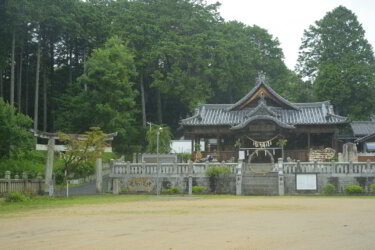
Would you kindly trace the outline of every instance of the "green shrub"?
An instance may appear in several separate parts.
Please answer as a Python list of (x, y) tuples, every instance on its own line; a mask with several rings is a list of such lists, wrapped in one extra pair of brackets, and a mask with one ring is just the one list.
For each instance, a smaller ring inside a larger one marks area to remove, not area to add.
[(30, 198), (24, 194), (19, 192), (14, 192), (10, 193), (6, 198), (5, 201), (8, 202), (21, 202), (29, 200)]
[(175, 194), (180, 193), (180, 188), (178, 187), (173, 187), (168, 189), (167, 189), (163, 191), (164, 193), (169, 194)]
[(375, 184), (373, 184), (371, 185), (372, 191), (372, 193), (375, 194)]
[(36, 177), (38, 173), (42, 173), (44, 172), (44, 168), (46, 156), (46, 153), (42, 151), (31, 151), (28, 155), (27, 157), (20, 159), (12, 159), (14, 158), (6, 159), (2, 159), (0, 162), (0, 178), (3, 178), (6, 171), (11, 171), (11, 175), (13, 178), (15, 174), (17, 174), (21, 176), (22, 172), (27, 172), (29, 177), (30, 178), (34, 178)]
[(323, 190), (324, 194), (328, 195), (332, 195), (332, 194), (336, 193), (336, 186), (332, 184), (328, 184), (324, 186)]
[(206, 170), (206, 174), (210, 176), (217, 176), (225, 174), (229, 174), (231, 171), (229, 167), (225, 166), (214, 166)]
[(195, 193), (203, 193), (205, 191), (205, 187), (201, 186), (193, 186), (192, 188), (192, 192)]
[(360, 194), (364, 193), (364, 189), (360, 186), (356, 185), (351, 185), (346, 187), (345, 188), (345, 192), (350, 195)]
[(192, 154), (190, 153), (178, 153), (177, 156), (180, 161), (185, 162), (189, 162), (187, 161), (192, 160)]
[(209, 177), (210, 186), (211, 192), (215, 192), (215, 193), (222, 190), (225, 184), (224, 185), (224, 181), (227, 176), (227, 175), (231, 173), (231, 169), (227, 166), (214, 166), (206, 170), (206, 173)]

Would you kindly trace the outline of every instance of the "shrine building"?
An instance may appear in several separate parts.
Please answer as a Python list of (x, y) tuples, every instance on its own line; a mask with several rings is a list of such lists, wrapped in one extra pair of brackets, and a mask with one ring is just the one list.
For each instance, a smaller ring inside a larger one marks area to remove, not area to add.
[[(272, 162), (281, 157), (303, 161), (308, 161), (310, 149), (332, 148), (339, 152), (341, 147), (337, 137), (340, 127), (349, 124), (348, 118), (337, 115), (329, 101), (306, 103), (292, 103), (279, 95), (265, 82), (264, 77), (258, 77), (256, 86), (246, 95), (234, 104), (204, 104), (199, 106), (193, 116), (180, 121), (184, 131), (184, 139), (192, 139), (192, 148), (204, 139), (205, 147), (202, 151), (203, 157), (210, 155), (217, 161), (226, 161), (241, 158), (248, 161), (260, 162), (272, 160)], [(265, 152), (259, 154), (260, 150)]]

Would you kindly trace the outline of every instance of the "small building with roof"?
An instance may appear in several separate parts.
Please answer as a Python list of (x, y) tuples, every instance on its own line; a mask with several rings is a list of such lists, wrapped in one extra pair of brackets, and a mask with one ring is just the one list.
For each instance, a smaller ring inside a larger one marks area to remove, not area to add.
[(360, 152), (359, 156), (359, 160), (362, 161), (370, 160), (373, 161), (375, 160), (375, 117), (373, 116), (370, 121), (354, 121), (350, 123), (351, 128), (353, 133), (354, 143), (358, 144), (357, 145), (358, 151)]
[(259, 76), (255, 87), (235, 104), (204, 104), (199, 106), (193, 116), (183, 119), (180, 123), (184, 130), (184, 139), (192, 139), (192, 144), (196, 144), (204, 139), (205, 143), (203, 157), (210, 155), (219, 161), (225, 161), (238, 158), (255, 162), (273, 161), (281, 157), (304, 161), (308, 161), (309, 151), (313, 148), (332, 148), (337, 150), (342, 146), (338, 144), (337, 137), (340, 127), (349, 123), (347, 118), (335, 114), (333, 106), (328, 101), (308, 103), (292, 103), (275, 92), (265, 81), (264, 76)]

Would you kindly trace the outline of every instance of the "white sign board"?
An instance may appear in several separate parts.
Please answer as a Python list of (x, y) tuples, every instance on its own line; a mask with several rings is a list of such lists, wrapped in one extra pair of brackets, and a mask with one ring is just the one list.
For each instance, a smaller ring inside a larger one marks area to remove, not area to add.
[(239, 160), (241, 160), (245, 159), (245, 151), (239, 151)]
[(317, 190), (317, 175), (315, 174), (297, 174), (296, 177), (296, 189), (299, 190)]

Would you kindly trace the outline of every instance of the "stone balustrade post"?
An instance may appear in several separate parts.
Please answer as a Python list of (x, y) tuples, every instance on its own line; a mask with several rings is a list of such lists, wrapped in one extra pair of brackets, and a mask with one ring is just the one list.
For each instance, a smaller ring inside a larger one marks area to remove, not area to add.
[(11, 191), (11, 172), (9, 171), (5, 171), (5, 179), (7, 179), (7, 192), (10, 193)]
[(297, 160), (297, 170), (295, 171), (300, 172), (302, 172), (301, 163), (300, 165), (300, 160)]
[(137, 163), (137, 153), (133, 153), (133, 163)]
[(189, 160), (188, 165), (188, 194), (191, 195), (192, 195), (192, 181), (193, 175), (192, 177), (193, 173), (193, 162)]
[(283, 158), (278, 158), (278, 171), (283, 170)]
[(23, 172), (22, 174), (22, 178), (23, 180), (27, 180), (28, 179), (28, 175), (27, 172)]
[(20, 179), (18, 174), (15, 174), (14, 177), (14, 179)]
[(49, 139), (48, 142), (48, 151), (46, 164), (45, 173), (45, 183), (44, 192), (49, 194), (49, 196), (53, 196), (54, 191), (52, 173), (53, 175), (53, 171), (54, 153), (55, 143), (55, 139)]
[[(284, 177), (283, 164), (283, 160), (284, 159), (280, 158), (278, 160), (279, 167), (278, 176), (278, 190), (279, 196), (284, 196), (285, 194)], [(281, 164), (281, 168), (280, 166)]]
[[(318, 172), (318, 163), (315, 159), (314, 161), (314, 171), (317, 172)], [(320, 172), (320, 171), (319, 170), (319, 172)]]
[(119, 190), (120, 182), (118, 178), (114, 178), (113, 181), (113, 194), (119, 195), (117, 194), (119, 194)]
[(22, 172), (22, 180), (24, 181), (23, 185), (24, 184), (23, 190), (24, 192), (27, 191), (27, 187), (28, 177), (27, 172)]
[(102, 171), (102, 160), (101, 158), (97, 158), (96, 161), (96, 193), (102, 193), (102, 178), (103, 180)]
[(347, 172), (352, 173), (353, 173), (353, 162), (351, 161), (349, 161), (349, 171)]
[(142, 163), (142, 154), (140, 153), (137, 154), (137, 158), (138, 160), (137, 161), (138, 163)]
[(236, 195), (238, 196), (242, 195), (242, 174), (243, 164), (243, 160), (239, 160), (237, 165), (236, 168)]
[(11, 177), (11, 172), (9, 171), (5, 171), (5, 179), (9, 180)]

